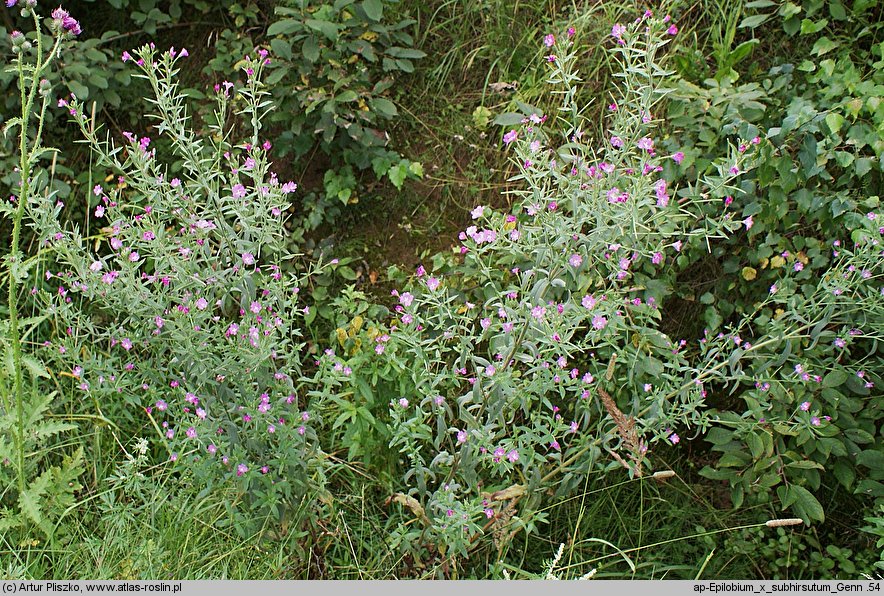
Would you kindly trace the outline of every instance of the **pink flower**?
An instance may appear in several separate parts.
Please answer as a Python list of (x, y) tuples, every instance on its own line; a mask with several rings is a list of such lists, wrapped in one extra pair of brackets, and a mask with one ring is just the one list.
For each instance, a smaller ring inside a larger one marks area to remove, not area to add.
[(807, 401), (806, 401), (801, 404), (800, 405), (800, 409), (803, 411), (807, 411), (811, 408), (811, 403)]
[(249, 252), (246, 252), (241, 255), (242, 262), (248, 266), (254, 265), (255, 261), (255, 258), (253, 254)]
[(512, 450), (507, 453), (507, 457), (510, 462), (514, 463), (519, 460), (519, 454), (517, 450)]
[(412, 304), (414, 297), (410, 292), (406, 292), (400, 295), (399, 300), (402, 305), (407, 308)]
[(503, 142), (508, 145), (515, 141), (518, 137), (518, 133), (514, 130), (510, 130), (509, 132), (505, 134), (503, 138)]
[(597, 330), (601, 330), (605, 328), (608, 322), (604, 316), (600, 315), (593, 316), (592, 323), (593, 327)]
[(596, 304), (596, 300), (593, 296), (589, 295), (585, 295), (581, 302), (583, 307), (590, 310), (594, 308)]
[(544, 45), (549, 48), (553, 46), (555, 43), (555, 39), (554, 35), (550, 34), (549, 34), (544, 37)]
[(244, 198), (246, 195), (246, 191), (245, 187), (241, 184), (235, 184), (232, 188), (232, 196), (235, 198)]
[(573, 267), (577, 268), (582, 264), (583, 260), (580, 255), (575, 253), (570, 256), (569, 260), (569, 264)]
[(626, 31), (626, 27), (620, 24), (615, 24), (612, 28), (611, 33), (612, 37), (613, 37), (619, 41), (622, 41), (622, 36)]
[(645, 150), (649, 152), (653, 151), (653, 140), (648, 137), (642, 137), (637, 143), (637, 147), (640, 149)]
[(667, 34), (672, 35), (676, 35), (678, 32), (678, 28), (673, 24), (672, 26), (671, 24), (667, 30)]
[(678, 164), (681, 164), (685, 157), (684, 153), (680, 151), (678, 151), (671, 156), (673, 160), (674, 161)]
[(439, 288), (441, 281), (435, 277), (431, 277), (426, 280), (426, 285), (429, 290), (434, 291)]
[(239, 478), (240, 477), (247, 473), (249, 469), (245, 464), (241, 463), (237, 465), (236, 474)]
[(668, 438), (669, 441), (674, 445), (679, 443), (680, 442), (680, 438), (676, 433), (672, 433)]

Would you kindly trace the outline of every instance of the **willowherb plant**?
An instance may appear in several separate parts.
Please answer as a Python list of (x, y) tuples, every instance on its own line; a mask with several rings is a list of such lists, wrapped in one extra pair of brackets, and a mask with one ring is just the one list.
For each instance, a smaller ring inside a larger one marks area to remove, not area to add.
[(752, 344), (752, 337), (741, 337), (749, 329), (737, 329), (704, 340), (704, 356), (720, 360), (719, 382), (742, 386), (746, 411), (741, 415), (734, 412), (718, 412), (719, 425), (707, 436), (721, 456), (715, 467), (706, 466), (700, 474), (716, 480), (728, 480), (736, 507), (746, 498), (767, 503), (775, 493), (783, 507), (791, 507), (805, 522), (825, 520), (825, 509), (815, 495), (828, 471), (841, 486), (859, 495), (880, 500), (884, 495), (880, 488), (884, 475), (880, 467), (882, 444), (874, 435), (880, 412), (875, 385), (881, 382), (882, 362), (878, 347), (884, 339), (884, 277), (881, 214), (870, 212), (853, 228), (852, 243), (834, 240), (832, 264), (809, 294), (798, 290), (799, 281), (786, 274), (770, 287), (769, 296), (743, 322), (763, 323), (767, 334)]
[[(169, 139), (177, 161), (175, 166), (158, 162), (147, 133), (124, 132), (121, 145), (96, 131), (75, 96), (58, 102), (67, 109), (102, 166), (113, 172), (108, 187), (97, 185), (91, 190), (100, 199), (93, 216), (105, 225), (96, 236), (84, 238), (78, 230), (62, 230), (48, 209), (32, 213), (42, 240), (57, 258), (57, 266), (45, 274), (50, 291), (40, 293), (57, 333), (43, 352), (68, 371), (74, 394), (108, 418), (154, 427), (152, 443), (207, 488), (226, 481), (238, 482), (252, 511), (282, 516), (286, 507), (323, 483), (313, 418), (298, 398), (293, 381), (300, 373), (302, 344), (298, 342), (300, 320), (309, 309), (298, 299), (302, 279), (282, 270), (282, 260), (294, 258), (283, 253), (283, 214), (296, 184), (279, 182), (267, 158), (270, 143), (262, 138), (262, 120), (271, 107), (260, 76), (269, 56), (262, 48), (243, 59), (242, 82), (224, 82), (216, 86), (216, 107), (208, 138), (194, 134), (185, 100), (176, 83), (179, 62), (189, 54), (185, 49), (160, 52), (151, 44), (123, 55), (152, 86), (153, 130)], [(251, 136), (240, 142), (231, 141), (229, 119), (243, 118)], [(239, 95), (245, 108), (231, 115), (233, 95)]]
[[(465, 554), (480, 535), (488, 532), (502, 549), (514, 532), (545, 520), (537, 505), (544, 490), (567, 495), (595, 470), (627, 469), (632, 476), (646, 473), (652, 451), (677, 445), (681, 429), (709, 427), (704, 381), (714, 363), (692, 358), (682, 342), (660, 332), (660, 303), (665, 291), (653, 278), (689, 243), (702, 245), (746, 225), (725, 212), (706, 217), (701, 206), (735, 192), (732, 182), (753, 163), (753, 148), (760, 140), (735, 140), (728, 154), (716, 162), (716, 173), (676, 192), (660, 174), (663, 162), (680, 155), (659, 155), (655, 149), (655, 107), (665, 96), (668, 73), (659, 64), (659, 53), (674, 30), (669, 21), (647, 14), (632, 24), (613, 28), (613, 48), (622, 66), (622, 82), (609, 109), (609, 136), (597, 147), (581, 132), (587, 127), (574, 100), (578, 79), (570, 36), (545, 38), (552, 83), (563, 97), (558, 115), (525, 114), (519, 127), (504, 134), (504, 143), (513, 149), (523, 187), (515, 211), (506, 215), (480, 205), (471, 212), (475, 223), (461, 234), (463, 262), (447, 277), (418, 268), (416, 285), (395, 293), (399, 302), (388, 332), (371, 338), (382, 361), (407, 380), (408, 392), (389, 403), (391, 442), (407, 462), (403, 482), (410, 497), (421, 500), (421, 529), (400, 528), (399, 540), (410, 541), (428, 533), (456, 554)], [(323, 359), (328, 375), (320, 375), (325, 389), (314, 393), (315, 409), (325, 408), (348, 385), (359, 385), (362, 373), (377, 378), (377, 367), (365, 366), (365, 359), (327, 353)], [(343, 366), (353, 370), (347, 375), (333, 374)]]

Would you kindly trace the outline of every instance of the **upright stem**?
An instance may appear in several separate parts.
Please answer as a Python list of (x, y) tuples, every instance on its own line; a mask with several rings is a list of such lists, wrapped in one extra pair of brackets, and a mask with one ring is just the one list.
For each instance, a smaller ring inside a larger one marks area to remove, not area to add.
[[(22, 343), (18, 323), (18, 280), (19, 268), (23, 259), (20, 250), (21, 225), (25, 210), (31, 191), (31, 165), (32, 157), (28, 145), (29, 121), (39, 86), (39, 81), (46, 64), (56, 52), (62, 37), (57, 38), (48, 59), (44, 63), (44, 51), (39, 19), (36, 13), (32, 13), (37, 34), (36, 41), (36, 63), (31, 75), (30, 86), (26, 86), (25, 64), (24, 51), (18, 54), (18, 68), (21, 109), (19, 144), (19, 163), (20, 183), (16, 207), (13, 217), (13, 225), (8, 268), (8, 302), (10, 326), (10, 340), (13, 352), (14, 384), (14, 396), (18, 428), (14, 434), (17, 457), (17, 475), (19, 494), (23, 493), (26, 487), (24, 446), (25, 426)], [(46, 103), (41, 113), (38, 131), (42, 134), (42, 124)], [(35, 148), (40, 145), (39, 133), (35, 143)]]
[(8, 302), (10, 326), (10, 339), (13, 351), (14, 385), (13, 393), (15, 402), (18, 426), (15, 436), (17, 459), (17, 474), (19, 494), (23, 493), (25, 489), (24, 450), (24, 406), (21, 339), (18, 324), (17, 300), (18, 294), (18, 266), (21, 259), (19, 253), (21, 222), (24, 212), (24, 206), (30, 191), (29, 157), (27, 150), (27, 136), (30, 98), (25, 91), (24, 59), (20, 54), (18, 62), (19, 83), (21, 98), (20, 147), (20, 184), (16, 208), (13, 218), (13, 227), (9, 260)]

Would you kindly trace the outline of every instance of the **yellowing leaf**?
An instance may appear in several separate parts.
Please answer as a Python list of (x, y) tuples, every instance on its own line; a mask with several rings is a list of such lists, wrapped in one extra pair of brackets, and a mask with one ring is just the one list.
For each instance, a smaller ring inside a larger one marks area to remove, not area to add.
[(417, 519), (426, 525), (430, 525), (430, 520), (426, 515), (423, 507), (415, 498), (401, 493), (397, 493), (387, 499), (385, 504), (389, 506), (391, 502), (400, 504), (410, 509)]
[(785, 264), (785, 259), (781, 256), (777, 255), (770, 259), (770, 266), (773, 268), (782, 268)]
[(526, 494), (526, 487), (523, 485), (516, 484), (504, 489), (492, 493), (490, 496), (492, 501), (498, 501), (509, 500), (520, 497)]
[(756, 268), (748, 267), (744, 267), (741, 272), (741, 276), (747, 281), (751, 281), (757, 278), (757, 273)]

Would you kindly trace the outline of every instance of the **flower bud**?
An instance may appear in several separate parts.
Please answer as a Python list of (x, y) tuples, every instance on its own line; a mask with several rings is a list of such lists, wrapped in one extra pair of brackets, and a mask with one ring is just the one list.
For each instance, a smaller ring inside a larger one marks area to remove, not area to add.
[(50, 82), (46, 79), (41, 79), (39, 86), (39, 92), (41, 96), (47, 96), (51, 90), (52, 87)]
[(10, 35), (12, 46), (15, 48), (20, 47), (26, 40), (24, 34), (20, 31), (15, 30)]

